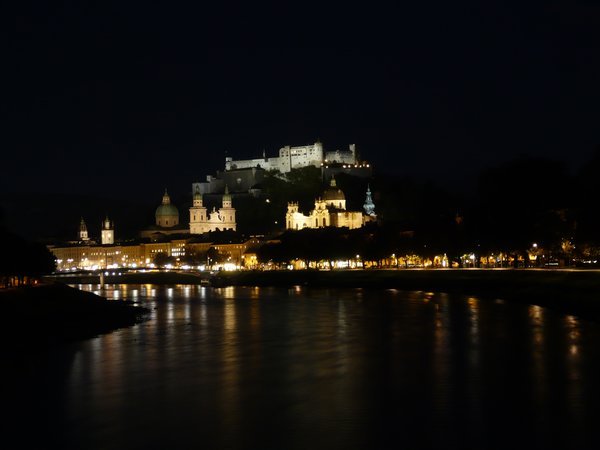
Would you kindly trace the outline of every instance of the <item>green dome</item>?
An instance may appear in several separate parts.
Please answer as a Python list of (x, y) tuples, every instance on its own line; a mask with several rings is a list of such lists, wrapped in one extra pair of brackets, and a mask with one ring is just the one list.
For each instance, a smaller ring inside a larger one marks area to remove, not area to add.
[(170, 204), (161, 204), (156, 210), (155, 215), (156, 217), (173, 216), (177, 216), (179, 215), (178, 210), (174, 205)]

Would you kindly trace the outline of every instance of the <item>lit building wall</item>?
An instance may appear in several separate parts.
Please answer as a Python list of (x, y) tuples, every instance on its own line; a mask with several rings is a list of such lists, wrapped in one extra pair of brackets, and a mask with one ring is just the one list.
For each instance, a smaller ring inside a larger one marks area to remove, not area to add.
[(345, 151), (336, 150), (330, 152), (326, 152), (325, 157), (325, 163), (331, 163), (348, 164), (353, 165), (358, 163), (356, 153), (356, 148), (354, 143), (349, 146), (349, 150)]
[(311, 145), (291, 147), (293, 146), (286, 146), (280, 149), (278, 157), (250, 159), (248, 160), (234, 160), (230, 157), (226, 158), (225, 167), (227, 171), (231, 170), (258, 167), (267, 170), (278, 170), (283, 173), (289, 172), (293, 169), (311, 166), (320, 167), (324, 159), (323, 146), (319, 141)]
[(80, 246), (58, 247), (49, 247), (49, 249), (54, 255), (57, 261), (57, 270), (61, 271), (79, 269), (94, 270), (107, 268), (111, 266), (126, 267), (136, 267), (144, 264), (142, 244), (132, 246)]
[(350, 229), (354, 229), (362, 227), (364, 223), (363, 218), (363, 212), (345, 211), (338, 211), (330, 213), (331, 222), (331, 226), (338, 227), (347, 227)]

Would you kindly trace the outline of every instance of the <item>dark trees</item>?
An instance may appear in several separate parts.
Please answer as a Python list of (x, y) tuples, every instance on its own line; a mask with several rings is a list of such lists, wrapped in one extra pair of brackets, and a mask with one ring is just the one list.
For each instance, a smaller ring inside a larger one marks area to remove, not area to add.
[(17, 284), (22, 284), (26, 278), (38, 278), (55, 270), (56, 264), (54, 256), (44, 245), (36, 243), (32, 243), (16, 235), (5, 231), (0, 235), (0, 247), (4, 250), (0, 256), (0, 277), (4, 279), (6, 285), (11, 277), (15, 277)]

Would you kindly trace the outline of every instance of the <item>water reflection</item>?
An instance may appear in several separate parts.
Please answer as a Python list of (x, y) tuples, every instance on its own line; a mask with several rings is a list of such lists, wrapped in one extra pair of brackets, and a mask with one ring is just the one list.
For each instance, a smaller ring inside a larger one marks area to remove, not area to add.
[[(425, 292), (308, 289), (300, 286), (291, 289), (140, 285), (132, 286), (107, 285), (100, 293), (108, 298), (120, 301), (134, 298), (154, 310), (150, 321), (84, 342), (68, 369), (63, 397), (64, 411), (50, 422), (69, 438), (58, 443), (64, 448), (328, 448), (510, 448), (525, 446), (544, 448), (592, 448), (595, 414), (600, 412), (593, 400), (598, 393), (600, 334), (597, 325), (537, 307)], [(96, 285), (81, 285), (80, 289), (97, 290)]]

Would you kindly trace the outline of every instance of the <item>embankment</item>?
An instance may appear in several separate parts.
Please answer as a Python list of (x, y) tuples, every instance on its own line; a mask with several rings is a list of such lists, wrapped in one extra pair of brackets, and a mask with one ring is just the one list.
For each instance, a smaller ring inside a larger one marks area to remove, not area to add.
[(5, 290), (0, 291), (0, 306), (4, 320), (0, 332), (0, 348), (7, 350), (33, 349), (59, 343), (89, 338), (143, 321), (149, 310), (136, 306), (129, 302), (107, 300), (91, 293), (84, 292), (59, 283)]
[(346, 287), (433, 291), (478, 296), (485, 298), (502, 299), (547, 307), (569, 314), (600, 321), (600, 272), (593, 271), (545, 270), (440, 270), (429, 270), (297, 271), (223, 272), (214, 277), (212, 285), (219, 286), (237, 285), (258, 286), (300, 286), (339, 288)]

